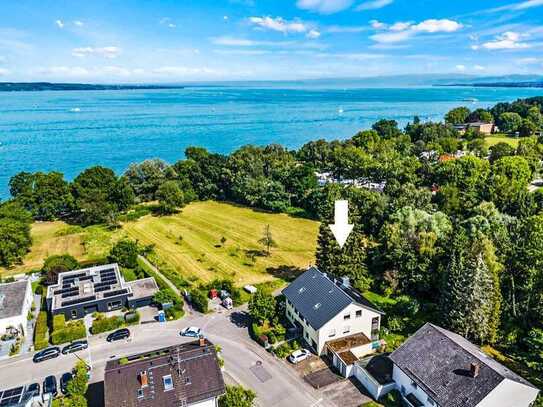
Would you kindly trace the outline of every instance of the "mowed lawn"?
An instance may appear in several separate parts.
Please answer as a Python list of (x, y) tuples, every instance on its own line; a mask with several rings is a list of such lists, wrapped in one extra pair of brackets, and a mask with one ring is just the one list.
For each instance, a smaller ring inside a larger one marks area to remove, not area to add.
[(524, 138), (516, 138), (505, 135), (496, 134), (496, 135), (489, 136), (485, 137), (485, 144), (489, 147), (490, 147), (499, 143), (502, 142), (509, 144), (512, 148), (517, 148), (518, 146), (519, 141), (523, 139)]
[(64, 254), (70, 254), (81, 262), (100, 260), (106, 256), (114, 242), (122, 237), (124, 233), (122, 230), (112, 232), (101, 226), (93, 226), (85, 229), (76, 226), (72, 226), (60, 221), (53, 222), (36, 222), (32, 225), (31, 232), (33, 243), (30, 252), (23, 258), (23, 264), (14, 266), (9, 269), (0, 268), (0, 273), (3, 277), (35, 270), (42, 268), (44, 260), (51, 255)]
[[(193, 203), (184, 208), (180, 214), (162, 217), (146, 216), (135, 222), (124, 224), (123, 228), (129, 236), (144, 244), (154, 244), (158, 257), (185, 278), (192, 281), (199, 280), (207, 281), (217, 278), (231, 278), (239, 285), (250, 283), (254, 284), (272, 280), (278, 271), (291, 267), (306, 267), (314, 261), (319, 222), (282, 215), (263, 212), (231, 204), (211, 201)], [(270, 225), (271, 233), (278, 246), (271, 249), (271, 256), (265, 256), (262, 245), (257, 242), (262, 236), (266, 225)]]

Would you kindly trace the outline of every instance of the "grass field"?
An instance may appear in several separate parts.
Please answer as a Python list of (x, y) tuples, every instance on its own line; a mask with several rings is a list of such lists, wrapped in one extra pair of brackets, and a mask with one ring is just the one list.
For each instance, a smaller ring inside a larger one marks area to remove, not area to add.
[(83, 262), (97, 260), (104, 258), (107, 254), (114, 241), (120, 238), (124, 235), (124, 231), (118, 231), (112, 232), (101, 226), (95, 226), (84, 229), (76, 226), (71, 226), (63, 222), (57, 221), (53, 222), (37, 222), (32, 225), (31, 233), (33, 241), (32, 249), (25, 257), (22, 265), (17, 265), (9, 269), (0, 268), (0, 273), (3, 277), (26, 272), (42, 268), (44, 259), (51, 255), (68, 253)]
[[(209, 201), (191, 203), (178, 214), (164, 217), (145, 216), (136, 221), (123, 224), (122, 229), (112, 231), (100, 226), (84, 228), (68, 225), (62, 222), (47, 222), (35, 223), (32, 228), (33, 244), (31, 251), (25, 258), (23, 264), (7, 270), (0, 268), (0, 273), (4, 276), (21, 273), (41, 268), (44, 260), (48, 255), (69, 253), (81, 261), (90, 261), (103, 259), (115, 241), (127, 236), (144, 244), (154, 244), (156, 255), (152, 260), (159, 259), (159, 266), (173, 270), (189, 281), (207, 281), (217, 278), (229, 277), (240, 285), (250, 283), (254, 284), (273, 280), (275, 275), (284, 275), (290, 268), (305, 267), (314, 261), (318, 222), (293, 217), (283, 214), (273, 214), (225, 203)], [(258, 240), (262, 237), (264, 228), (269, 224), (277, 247), (271, 249), (271, 256), (265, 256)], [(222, 244), (221, 237), (226, 239)]]
[(515, 138), (504, 135), (497, 134), (491, 136), (485, 137), (485, 141), (487, 146), (490, 147), (501, 142), (507, 143), (508, 144), (514, 148), (517, 148), (519, 141), (523, 139), (521, 138)]
[[(129, 236), (144, 244), (154, 244), (158, 257), (168, 265), (190, 281), (200, 280), (207, 281), (217, 278), (229, 277), (238, 284), (259, 283), (272, 280), (274, 276), (291, 267), (305, 267), (314, 261), (318, 224), (314, 221), (290, 217), (284, 214), (272, 214), (230, 204), (211, 201), (193, 203), (183, 209), (181, 213), (172, 216), (160, 217), (147, 216), (133, 223), (128, 223), (123, 226)], [(270, 257), (264, 255), (262, 246), (258, 242), (268, 224), (278, 247), (272, 248)], [(223, 236), (225, 241), (221, 243)]]

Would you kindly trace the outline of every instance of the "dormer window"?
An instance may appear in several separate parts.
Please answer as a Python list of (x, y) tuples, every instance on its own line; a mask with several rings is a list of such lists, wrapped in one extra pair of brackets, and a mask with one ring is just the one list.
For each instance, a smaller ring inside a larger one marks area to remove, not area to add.
[(137, 390), (137, 395), (138, 399), (140, 399), (144, 397), (144, 395), (143, 388), (142, 390), (141, 388)]
[(170, 375), (165, 375), (167, 376), (163, 376), (162, 380), (163, 378), (164, 391), (168, 391), (173, 389), (174, 388), (172, 376)]

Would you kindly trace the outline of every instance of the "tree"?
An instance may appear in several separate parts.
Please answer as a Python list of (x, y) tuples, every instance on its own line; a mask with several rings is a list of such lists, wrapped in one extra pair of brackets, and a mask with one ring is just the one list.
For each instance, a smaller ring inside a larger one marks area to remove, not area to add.
[(398, 124), (395, 120), (391, 120), (381, 119), (372, 125), (372, 129), (378, 133), (380, 137), (387, 139), (394, 138), (400, 136), (402, 132), (398, 128)]
[(493, 118), (492, 114), (485, 109), (481, 108), (478, 108), (469, 114), (466, 120), (467, 122), (471, 123), (476, 122), (480, 122), (489, 123), (493, 122)]
[(522, 124), (523, 119), (518, 113), (510, 112), (505, 112), (500, 115), (498, 124), (501, 131), (508, 133), (513, 133), (518, 132)]
[(47, 276), (47, 282), (50, 284), (56, 284), (58, 281), (58, 275), (61, 273), (73, 270), (77, 270), (79, 267), (79, 262), (72, 256), (68, 254), (64, 254), (62, 255), (53, 255), (48, 257), (44, 262), (42, 269), (42, 273)]
[(499, 282), (499, 275), (502, 265), (496, 260), (495, 249), (491, 241), (483, 235), (477, 234), (471, 237), (464, 229), (459, 228), (453, 236), (448, 257), (445, 265), (443, 285), (441, 291), (441, 307), (443, 321), (447, 327), (463, 336), (481, 343), (492, 343), (496, 341), (500, 315), (501, 297)]
[(539, 129), (538, 125), (529, 119), (523, 119), (521, 124), (518, 129), (520, 138), (521, 137), (528, 137), (534, 134)]
[(451, 124), (458, 124), (465, 123), (467, 120), (469, 114), (470, 116), (470, 112), (469, 108), (465, 107), (458, 107), (449, 111), (445, 116), (445, 122)]
[(226, 393), (219, 398), (219, 407), (252, 407), (256, 398), (256, 393), (249, 389), (245, 389), (240, 386), (236, 386), (226, 385)]
[(155, 198), (159, 201), (160, 209), (163, 214), (171, 214), (176, 212), (178, 208), (182, 207), (184, 204), (184, 195), (176, 181), (166, 181), (160, 185), (156, 191)]
[(160, 185), (167, 180), (175, 179), (176, 175), (176, 171), (164, 161), (159, 159), (149, 159), (137, 164), (131, 164), (124, 175), (128, 183), (133, 189), (137, 197), (142, 201), (149, 201), (153, 199)]
[(265, 321), (269, 321), (274, 317), (275, 313), (276, 301), (272, 294), (259, 290), (254, 294), (253, 294), (249, 302), (248, 307), (249, 313), (254, 321), (257, 321), (260, 325)]
[(269, 223), (268, 225), (266, 225), (264, 229), (263, 236), (258, 242), (258, 243), (262, 244), (266, 249), (266, 253), (268, 257), (271, 253), (270, 252), (270, 247), (277, 247), (277, 243), (276, 242), (273, 238), (271, 230)]
[(29, 250), (32, 242), (30, 232), (31, 215), (18, 203), (9, 201), (0, 205), (0, 266), (9, 267), (16, 263), (21, 262), (23, 257)]
[(487, 185), (487, 194), (491, 201), (494, 202), (499, 210), (514, 214), (518, 210), (521, 200), (527, 193), (527, 187), (532, 178), (532, 173), (528, 163), (525, 158), (517, 156), (507, 156), (497, 160), (492, 164), (491, 171)]
[(489, 148), (490, 154), (489, 160), (491, 164), (499, 159), (507, 156), (511, 156), (515, 155), (515, 150), (509, 143), (501, 142), (494, 145)]
[(140, 252), (140, 249), (136, 241), (129, 240), (125, 239), (118, 242), (113, 246), (109, 253), (108, 260), (113, 263), (118, 263), (122, 267), (133, 269), (137, 267), (138, 265), (137, 259)]

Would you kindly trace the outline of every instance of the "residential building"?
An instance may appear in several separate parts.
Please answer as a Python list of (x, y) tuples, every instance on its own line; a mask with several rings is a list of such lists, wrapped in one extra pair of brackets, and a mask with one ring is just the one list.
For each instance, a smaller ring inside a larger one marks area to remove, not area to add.
[(363, 356), (373, 352), (381, 346), (379, 339), (380, 320), (383, 312), (379, 310), (360, 293), (350, 286), (348, 278), (337, 279), (320, 271), (315, 267), (311, 267), (283, 290), (286, 300), (286, 315), (290, 322), (299, 329), (304, 339), (318, 355), (327, 355), (340, 372), (346, 377), (350, 376), (353, 363)]
[(14, 328), (21, 333), (26, 334), (27, 320), (28, 313), (31, 309), (33, 302), (33, 295), (30, 280), (26, 279), (9, 283), (0, 284), (0, 336), (4, 334), (8, 328)]
[[(395, 387), (401, 393), (405, 406), (414, 407), (530, 407), (540, 391), (529, 382), (488, 356), (479, 348), (461, 336), (435, 325), (427, 323), (390, 355), (392, 374), (385, 386), (393, 382)], [(363, 383), (369, 376), (375, 381), (375, 377), (363, 368), (359, 373)], [(370, 385), (365, 385), (368, 390), (375, 397), (374, 391), (379, 390), (372, 387), (370, 379)]]
[(472, 129), (481, 134), (488, 135), (492, 134), (494, 130), (494, 124), (486, 122), (474, 122), (470, 123), (466, 123), (454, 125), (454, 127), (460, 134), (464, 134), (468, 129)]
[(178, 407), (183, 406), (206, 407), (213, 407), (218, 405), (218, 398), (225, 393), (225, 386), (214, 344), (203, 338), (195, 341), (115, 360), (108, 361), (105, 368), (104, 391), (105, 407), (118, 407), (122, 406), (131, 407)]
[(48, 309), (53, 315), (64, 314), (66, 320), (82, 318), (86, 315), (96, 312), (106, 312), (124, 308), (136, 308), (152, 304), (154, 294), (158, 291), (158, 287), (153, 277), (127, 282), (124, 279), (117, 264), (107, 264), (109, 265), (96, 266), (62, 273), (58, 274), (58, 283), (47, 288), (47, 303)]

